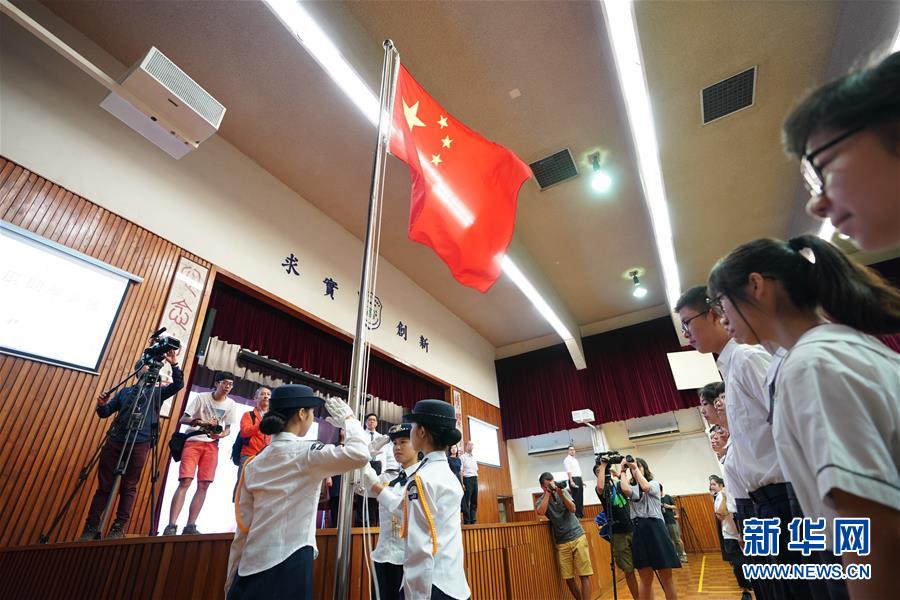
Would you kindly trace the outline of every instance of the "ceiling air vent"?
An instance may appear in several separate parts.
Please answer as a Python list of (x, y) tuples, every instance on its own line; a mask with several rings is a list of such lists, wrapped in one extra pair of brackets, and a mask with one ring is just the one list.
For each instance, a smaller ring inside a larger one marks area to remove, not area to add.
[(551, 155), (538, 160), (530, 164), (530, 166), (541, 189), (544, 190), (554, 185), (573, 178), (577, 176), (578, 172), (569, 149), (563, 149)]
[(757, 68), (755, 66), (703, 89), (701, 93), (701, 105), (704, 125), (754, 105), (755, 99), (755, 84)]

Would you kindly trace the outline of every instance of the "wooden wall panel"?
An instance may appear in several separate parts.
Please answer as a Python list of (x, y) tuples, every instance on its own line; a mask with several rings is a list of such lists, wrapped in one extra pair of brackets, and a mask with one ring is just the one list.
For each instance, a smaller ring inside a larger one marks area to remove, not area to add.
[[(140, 285), (131, 283), (96, 375), (0, 354), (0, 480), (0, 547), (35, 543), (74, 488), (81, 468), (88, 463), (111, 421), (96, 418), (94, 397), (126, 375), (146, 344), (148, 335), (158, 324), (179, 257), (183, 255), (208, 268), (210, 264), (138, 226), (46, 180), (16, 164), (0, 157), (0, 218), (80, 252), (142, 277)], [(73, 539), (80, 533), (97, 477), (93, 470), (51, 540)], [(128, 532), (146, 532), (149, 528), (149, 490), (150, 468), (146, 466), (137, 493), (137, 501)], [(170, 459), (166, 443), (176, 423), (166, 418), (161, 423), (160, 463), (164, 467)], [(199, 335), (194, 333), (191, 347), (183, 349), (185, 366), (190, 366)], [(175, 398), (177, 408), (183, 401), (184, 391)], [(205, 313), (205, 301), (198, 312)]]
[(686, 552), (718, 552), (720, 548), (717, 523), (714, 513), (712, 497), (708, 494), (695, 494), (676, 497), (676, 505), (685, 511), (679, 510), (681, 533)]
[[(138, 538), (99, 542), (54, 544), (46, 546), (27, 546), (0, 550), (0, 598), (40, 598), (44, 600), (89, 598), (93, 600), (128, 598), (136, 600), (147, 598), (171, 600), (221, 599), (232, 535), (227, 534)], [(473, 600), (517, 600), (521, 599), (568, 600), (570, 595), (559, 573), (555, 550), (548, 523), (477, 525), (464, 527), (465, 569)], [(314, 598), (324, 600), (331, 598), (335, 563), (336, 532), (332, 529), (317, 532), (318, 557), (314, 563), (313, 578)], [(611, 588), (609, 544), (591, 532), (589, 521), (584, 520), (593, 565), (592, 596), (597, 599)], [(363, 529), (354, 529), (351, 544), (351, 564), (349, 594), (350, 600), (371, 600), (363, 554)], [(47, 577), (47, 565), (53, 565), (52, 576)]]
[[(500, 521), (499, 514), (498, 499), (512, 497), (512, 488), (509, 467), (509, 462), (500, 414), (500, 409), (462, 390), (458, 390), (461, 396), (463, 420), (463, 443), (469, 439), (469, 426), (468, 417), (473, 417), (498, 427), (499, 449), (501, 468), (479, 464), (478, 477), (479, 488), (477, 518), (477, 523), (496, 523)], [(447, 400), (452, 402), (453, 387), (447, 393)], [(511, 521), (511, 514), (506, 518)]]

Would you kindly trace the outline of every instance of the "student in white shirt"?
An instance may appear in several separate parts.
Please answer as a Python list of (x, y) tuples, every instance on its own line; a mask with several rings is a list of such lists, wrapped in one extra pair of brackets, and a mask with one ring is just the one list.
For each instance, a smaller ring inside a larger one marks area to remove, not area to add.
[(564, 469), (566, 472), (569, 485), (576, 508), (575, 513), (576, 517), (583, 518), (583, 484), (581, 467), (576, 457), (576, 451), (574, 445), (569, 445), (567, 452), (568, 453), (564, 461)]
[(742, 245), (716, 264), (709, 279), (713, 302), (723, 310), (723, 322), (740, 342), (772, 342), (788, 351), (769, 389), (774, 392), (772, 421), (780, 464), (790, 479), (805, 516), (813, 518), (826, 517), (829, 548), (834, 517), (870, 518), (871, 525), (871, 554), (865, 558), (845, 552), (841, 558), (845, 564), (859, 560), (871, 564), (872, 579), (847, 581), (852, 598), (887, 598), (896, 595), (895, 565), (900, 552), (900, 457), (900, 356), (869, 335), (900, 332), (900, 294), (863, 266), (856, 265), (831, 244), (808, 234), (787, 241), (761, 239)]
[(745, 561), (741, 548), (741, 537), (734, 516), (736, 509), (733, 499), (724, 486), (724, 480), (716, 475), (710, 475), (709, 480), (709, 489), (714, 498), (714, 513), (720, 524), (722, 539), (722, 551), (723, 559), (730, 563), (738, 584), (742, 589), (742, 600), (752, 600), (751, 585), (744, 575), (742, 565)]
[(474, 444), (471, 440), (465, 443), (465, 452), (460, 455), (461, 467), (461, 471), (464, 494), (461, 506), (465, 524), (475, 524), (477, 520), (478, 482), (477, 476), (478, 474), (478, 466), (477, 461), (473, 455)]
[[(235, 504), (237, 528), (231, 548), (225, 587), (227, 600), (256, 599), (312, 599), (313, 561), (317, 552), (315, 537), (315, 518), (321, 484), (324, 478), (361, 467), (367, 463), (370, 456), (360, 423), (355, 419), (349, 406), (339, 398), (324, 400), (315, 396), (311, 388), (301, 385), (282, 385), (272, 392), (269, 410), (260, 424), (260, 431), (273, 436), (270, 444), (256, 456), (245, 462)], [(301, 439), (309, 430), (314, 421), (314, 409), (324, 404), (330, 415), (328, 422), (345, 431), (344, 445), (337, 446)]]
[(422, 400), (417, 402), (412, 412), (404, 416), (404, 421), (412, 423), (410, 438), (415, 450), (425, 455), (418, 467), (410, 474), (403, 505), (404, 515), (404, 532), (407, 542), (404, 570), (404, 600), (466, 600), (471, 596), (463, 566), (464, 556), (459, 510), (462, 491), (447, 462), (446, 448), (460, 441), (462, 435), (456, 428), (456, 415), (452, 405), (441, 400)]
[[(741, 344), (720, 321), (721, 309), (708, 303), (707, 286), (696, 286), (684, 293), (674, 307), (682, 321), (682, 329), (692, 345), (701, 353), (714, 353), (718, 355), (716, 363), (725, 385), (725, 401), (731, 442), (725, 461), (725, 484), (735, 499), (739, 524), (751, 517), (780, 519), (781, 531), (777, 556), (769, 561), (779, 564), (795, 564), (809, 562), (801, 553), (787, 549), (790, 538), (788, 526), (793, 518), (803, 516), (793, 500), (791, 486), (778, 461), (774, 436), (768, 422), (770, 401), (765, 383), (772, 356), (756, 341)], [(806, 580), (791, 579), (787, 580), (755, 580), (753, 584), (759, 595), (772, 600), (813, 600), (815, 593), (813, 586)], [(712, 397), (710, 409), (718, 417)]]
[(388, 434), (393, 445), (394, 458), (401, 468), (396, 470), (391, 469), (379, 476), (369, 467), (363, 473), (365, 486), (378, 498), (380, 525), (378, 543), (372, 555), (380, 600), (400, 600), (403, 577), (403, 567), (406, 551), (406, 541), (400, 536), (403, 522), (403, 511), (402, 506), (408, 475), (414, 470), (418, 460), (418, 455), (410, 440), (411, 424), (403, 423), (391, 427)]

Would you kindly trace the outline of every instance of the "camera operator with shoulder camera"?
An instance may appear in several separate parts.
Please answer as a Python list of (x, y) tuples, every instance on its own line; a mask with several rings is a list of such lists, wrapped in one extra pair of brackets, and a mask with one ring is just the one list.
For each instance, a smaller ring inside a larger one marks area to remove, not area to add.
[[(140, 381), (136, 384), (119, 390), (111, 399), (107, 391), (97, 397), (96, 412), (100, 418), (107, 418), (115, 413), (116, 417), (110, 429), (99, 458), (98, 467), (98, 486), (92, 501), (80, 541), (100, 539), (100, 520), (113, 486), (115, 478), (115, 471), (129, 431), (129, 423), (142, 386)], [(135, 502), (138, 482), (150, 450), (151, 428), (155, 420), (149, 415), (144, 418), (141, 428), (134, 437), (135, 442), (127, 469), (123, 474), (119, 491), (119, 501), (115, 519), (106, 539), (122, 538)], [(159, 389), (159, 402), (174, 396), (184, 385), (183, 373), (177, 363), (177, 350), (169, 350), (162, 358), (171, 365), (172, 382)], [(139, 378), (149, 369), (143, 358), (135, 365)], [(148, 407), (139, 407), (145, 411)]]
[(620, 474), (616, 469), (623, 457), (612, 451), (599, 458), (594, 468), (594, 473), (597, 478), (596, 492), (601, 502), (602, 509), (605, 513), (610, 527), (611, 552), (616, 565), (624, 573), (627, 586), (633, 598), (638, 599), (638, 586), (632, 558), (633, 527), (631, 518), (628, 498), (622, 491), (619, 479)]
[[(551, 473), (545, 472), (538, 479), (544, 494), (535, 501), (535, 511), (538, 516), (545, 516), (549, 519), (556, 546), (560, 572), (571, 592), (576, 600), (590, 600), (591, 596), (590, 577), (593, 573), (588, 543), (584, 531), (575, 515), (575, 504), (568, 492), (557, 485)], [(580, 586), (576, 580), (576, 576), (580, 578)]]
[(169, 524), (165, 527), (163, 535), (174, 535), (177, 531), (176, 523), (183, 506), (186, 495), (196, 473), (197, 479), (197, 488), (189, 506), (188, 521), (181, 533), (185, 535), (198, 534), (196, 522), (205, 500), (207, 489), (214, 479), (218, 460), (218, 440), (229, 436), (231, 424), (236, 421), (236, 411), (234, 402), (228, 395), (234, 385), (234, 376), (228, 372), (221, 371), (214, 374), (214, 391), (197, 394), (190, 400), (179, 423), (191, 426), (187, 433), (205, 431), (205, 434), (192, 436), (185, 441), (179, 469), (179, 485), (172, 498)]

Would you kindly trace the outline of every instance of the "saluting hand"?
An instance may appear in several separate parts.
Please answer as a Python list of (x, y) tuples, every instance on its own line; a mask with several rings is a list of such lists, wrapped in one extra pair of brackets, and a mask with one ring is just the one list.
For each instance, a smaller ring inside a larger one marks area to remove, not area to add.
[(326, 421), (335, 427), (341, 429), (345, 427), (345, 421), (349, 419), (353, 418), (353, 412), (347, 403), (341, 399), (337, 398), (330, 398), (325, 401), (325, 407), (330, 416), (326, 418)]

